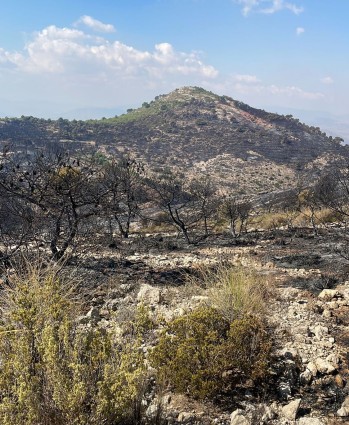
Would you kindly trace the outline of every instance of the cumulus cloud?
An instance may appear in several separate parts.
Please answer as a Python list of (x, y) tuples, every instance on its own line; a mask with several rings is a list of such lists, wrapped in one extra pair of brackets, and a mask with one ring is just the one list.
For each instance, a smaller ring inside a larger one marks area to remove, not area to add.
[[(297, 104), (301, 100), (312, 102), (324, 97), (323, 93), (308, 91), (295, 85), (275, 85), (266, 83), (252, 73), (236, 73), (229, 76), (219, 74), (218, 70), (203, 59), (201, 53), (196, 51), (180, 51), (168, 42), (159, 42), (149, 49), (140, 49), (122, 42), (114, 36), (105, 37), (94, 33), (91, 27), (83, 28), (71, 27), (63, 28), (51, 25), (33, 34), (21, 51), (10, 51), (0, 47), (0, 80), (3, 90), (2, 95), (12, 99), (16, 90), (21, 103), (25, 97), (30, 98), (28, 110), (34, 105), (43, 104), (48, 100), (77, 106), (98, 105), (102, 107), (120, 105), (128, 106), (184, 85), (199, 85), (219, 93), (230, 95), (253, 105), (260, 99), (261, 104), (276, 99), (275, 104)], [(260, 4), (262, 0), (246, 0), (246, 5), (255, 6)], [(320, 80), (324, 84), (331, 84), (332, 78), (326, 76)], [(50, 113), (42, 105), (43, 115)]]
[(90, 16), (86, 15), (80, 17), (78, 21), (75, 23), (75, 27), (76, 26), (80, 24), (83, 24), (88, 27), (97, 32), (110, 33), (112, 33), (116, 31), (114, 26), (111, 24), (106, 24)]
[(321, 78), (320, 80), (323, 84), (330, 85), (334, 83), (334, 81), (332, 77), (328, 76)]
[(306, 30), (302, 27), (297, 27), (296, 30), (296, 35), (298, 36), (302, 35), (305, 31)]
[(304, 8), (293, 3), (283, 0), (236, 0), (238, 4), (242, 5), (242, 12), (244, 16), (247, 16), (250, 12), (254, 11), (258, 13), (269, 14), (273, 14), (279, 11), (284, 10), (288, 10), (297, 15), (303, 12)]
[(11, 54), (3, 49), (4, 48), (0, 48), (0, 63), (1, 65), (6, 64), (10, 64), (11, 62)]
[(213, 78), (217, 76), (218, 72), (213, 66), (203, 63), (198, 52), (178, 52), (170, 43), (157, 43), (152, 51), (141, 50), (125, 44), (118, 40), (110, 41), (103, 38), (90, 35), (80, 30), (71, 28), (59, 28), (53, 25), (36, 33), (21, 53), (8, 52), (3, 49), (0, 50), (0, 64), (12, 65), (22, 72), (41, 74), (49, 73), (54, 74), (64, 74), (78, 78), (85, 74), (96, 75), (101, 75), (105, 78), (127, 77), (125, 78), (136, 77), (161, 78), (167, 75), (190, 75), (198, 77)]

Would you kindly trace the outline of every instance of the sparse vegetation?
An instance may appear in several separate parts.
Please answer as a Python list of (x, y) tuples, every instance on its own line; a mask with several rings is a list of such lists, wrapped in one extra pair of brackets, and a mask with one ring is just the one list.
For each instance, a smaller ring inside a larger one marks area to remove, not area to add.
[(220, 264), (213, 270), (210, 269), (202, 270), (199, 278), (204, 286), (208, 288), (209, 300), (209, 305), (217, 310), (228, 322), (232, 322), (236, 319), (240, 319), (251, 316), (257, 316), (262, 317), (265, 312), (265, 302), (271, 295), (273, 291), (273, 287), (272, 282), (262, 275), (258, 274), (253, 270), (249, 270), (243, 267)]
[[(256, 274), (243, 269), (220, 265), (216, 271), (206, 270), (202, 271), (197, 279), (191, 282), (196, 284), (200, 281), (203, 286), (208, 288), (208, 305), (197, 309), (171, 321), (166, 325), (152, 354), (153, 365), (158, 368), (159, 379), (170, 383), (176, 390), (201, 399), (214, 396), (220, 393), (229, 392), (237, 383), (241, 383), (247, 379), (264, 379), (267, 374), (271, 346), (270, 339), (263, 317), (267, 286), (265, 280)], [(228, 378), (222, 380), (222, 375)]]
[[(270, 346), (270, 341), (263, 323), (255, 318), (245, 316), (230, 322), (223, 317), (218, 310), (210, 307), (202, 307), (171, 321), (164, 329), (152, 354), (152, 362), (158, 369), (158, 379), (168, 383), (177, 391), (201, 399), (228, 392), (236, 385), (247, 379), (264, 379), (267, 374)], [(227, 379), (221, 379), (225, 375)]]
[(105, 331), (80, 325), (77, 319), (79, 303), (73, 301), (74, 288), (71, 283), (62, 281), (56, 270), (50, 268), (44, 270), (37, 266), (32, 267), (27, 264), (27, 271), (10, 277), (10, 282), (1, 295), (1, 311), (0, 348), (1, 364), (0, 387), (0, 422), (5, 425), (72, 424), (80, 425), (125, 423), (132, 418), (134, 405), (137, 400), (144, 375), (143, 359), (135, 341), (118, 346), (112, 335)]

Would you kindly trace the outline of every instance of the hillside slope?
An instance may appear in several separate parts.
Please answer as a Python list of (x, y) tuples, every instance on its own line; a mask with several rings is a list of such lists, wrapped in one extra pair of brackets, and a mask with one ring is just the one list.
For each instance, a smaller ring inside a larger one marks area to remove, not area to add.
[(97, 149), (106, 154), (115, 154), (128, 151), (141, 160), (156, 167), (176, 166), (187, 172), (202, 172), (211, 174), (216, 181), (235, 186), (238, 181), (242, 192), (251, 191), (275, 190), (282, 187), (288, 187), (294, 183), (297, 173), (306, 172), (309, 178), (329, 162), (340, 157), (348, 157), (349, 150), (336, 139), (329, 137), (318, 128), (308, 126), (289, 115), (280, 115), (253, 108), (243, 103), (226, 96), (219, 96), (198, 87), (183, 87), (165, 95), (158, 96), (150, 103), (144, 102), (141, 108), (132, 110), (122, 116), (95, 121), (70, 121), (62, 119), (55, 121), (24, 117), (20, 119), (5, 119), (0, 122), (0, 143), (5, 144), (14, 144), (18, 148), (33, 150), (38, 146), (47, 146), (51, 143), (63, 143), (70, 149)]

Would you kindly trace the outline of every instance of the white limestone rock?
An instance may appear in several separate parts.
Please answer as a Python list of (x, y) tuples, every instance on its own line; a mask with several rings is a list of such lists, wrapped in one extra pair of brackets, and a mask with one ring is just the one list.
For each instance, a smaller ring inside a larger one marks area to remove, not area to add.
[(160, 290), (148, 284), (142, 284), (139, 291), (137, 296), (137, 300), (146, 304), (155, 305), (160, 303)]
[(231, 420), (230, 425), (251, 425), (251, 422), (246, 417), (244, 414), (244, 411), (240, 409), (237, 409), (232, 413), (230, 418)]
[(301, 401), (301, 399), (296, 399), (287, 404), (288, 405), (283, 406), (281, 410), (284, 417), (292, 421), (295, 421), (296, 419), (297, 414)]

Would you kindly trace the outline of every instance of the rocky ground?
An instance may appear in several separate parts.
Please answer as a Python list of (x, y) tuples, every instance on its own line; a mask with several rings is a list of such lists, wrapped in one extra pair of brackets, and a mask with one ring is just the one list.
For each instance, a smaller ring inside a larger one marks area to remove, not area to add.
[[(177, 395), (165, 390), (161, 396), (148, 396), (143, 402), (149, 423), (155, 423), (155, 416), (161, 408), (166, 424), (229, 424), (233, 425), (276, 424), (325, 425), (349, 423), (349, 372), (348, 368), (349, 354), (349, 290), (348, 261), (343, 257), (344, 243), (342, 229), (323, 229), (316, 238), (307, 228), (296, 232), (285, 231), (256, 233), (237, 241), (232, 240), (229, 236), (220, 235), (195, 247), (188, 247), (172, 237), (151, 237), (130, 241), (128, 248), (110, 249), (100, 253), (88, 254), (78, 265), (81, 289), (86, 301), (85, 315), (81, 319), (82, 323), (105, 327), (117, 325), (132, 315), (137, 304), (141, 302), (149, 307), (154, 317), (162, 317), (167, 320), (194, 308), (206, 300), (205, 289), (186, 280), (186, 276), (195, 274), (202, 265), (210, 265), (226, 261), (256, 269), (270, 280), (274, 289), (268, 304), (268, 320), (274, 336), (274, 356), (270, 382), (264, 393), (247, 386), (236, 393), (233, 400), (202, 403), (191, 399), (186, 395)], [(145, 352), (151, 348), (151, 339), (143, 345)]]

